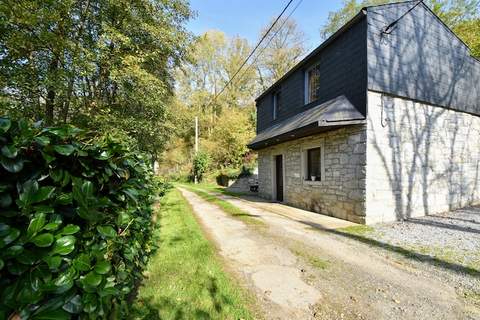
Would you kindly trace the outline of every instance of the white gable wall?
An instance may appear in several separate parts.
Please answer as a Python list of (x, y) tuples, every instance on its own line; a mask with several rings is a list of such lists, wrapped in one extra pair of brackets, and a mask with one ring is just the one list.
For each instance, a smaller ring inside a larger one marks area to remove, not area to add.
[(480, 117), (400, 98), (391, 97), (384, 94), (369, 91), (368, 96), (366, 190), (366, 224), (384, 222), (442, 212), (480, 202)]

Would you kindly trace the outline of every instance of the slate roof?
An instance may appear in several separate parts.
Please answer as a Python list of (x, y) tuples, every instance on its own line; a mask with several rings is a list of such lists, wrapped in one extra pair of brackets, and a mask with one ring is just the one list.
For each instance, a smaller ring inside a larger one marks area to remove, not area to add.
[(248, 144), (249, 148), (256, 150), (286, 141), (302, 137), (317, 132), (321, 132), (330, 130), (347, 125), (361, 124), (365, 123), (365, 118), (349, 101), (346, 97), (342, 95), (336, 98), (323, 103), (282, 121), (258, 133), (256, 137)]

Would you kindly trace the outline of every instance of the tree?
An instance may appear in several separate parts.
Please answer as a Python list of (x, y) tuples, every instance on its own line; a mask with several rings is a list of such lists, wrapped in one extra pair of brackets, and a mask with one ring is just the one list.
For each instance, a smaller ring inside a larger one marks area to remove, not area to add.
[[(286, 20), (278, 22), (264, 41), (268, 44), (263, 51), (262, 55), (260, 56), (257, 68), (260, 85), (264, 90), (285, 74), (289, 70), (297, 64), (306, 52), (305, 44), (305, 36), (304, 32), (300, 30), (295, 20), (290, 18)], [(261, 32), (260, 37), (263, 37), (274, 20), (272, 19), (268, 26), (264, 27)]]
[(173, 92), (173, 79), (171, 71), (185, 59), (187, 43), (192, 38), (183, 25), (192, 15), (186, 0), (138, 0), (134, 1), (120, 0), (60, 0), (56, 1), (6, 0), (0, 4), (0, 102), (4, 112), (44, 120), (46, 124), (73, 123), (82, 127), (104, 130), (122, 130), (136, 139), (141, 148), (155, 156), (163, 146), (165, 137), (170, 133), (165, 132), (166, 105), (170, 103)]
[[(252, 115), (254, 108), (254, 100), (258, 85), (256, 68), (244, 68), (237, 76), (225, 89), (221, 95), (216, 97), (236, 72), (241, 64), (251, 51), (248, 41), (239, 37), (228, 38), (222, 31), (209, 31), (196, 39), (189, 50), (189, 59), (178, 68), (176, 74), (176, 99), (170, 108), (175, 115), (172, 119), (171, 126), (175, 128), (175, 136), (163, 156), (166, 161), (185, 172), (188, 164), (192, 163), (194, 136), (193, 125), (195, 116), (199, 116), (200, 130), (200, 149), (205, 151), (211, 156), (211, 163), (210, 168), (214, 170), (227, 166), (239, 166), (247, 150), (246, 145), (254, 134), (254, 119)], [(166, 172), (165, 164), (159, 170)]]
[[(472, 48), (472, 53), (478, 55), (478, 40), (480, 37), (480, 33), (478, 33), (478, 28), (480, 12), (480, 0), (429, 0), (424, 2), (455, 32)], [(341, 9), (335, 12), (330, 12), (327, 22), (320, 31), (322, 37), (326, 38), (332, 34), (348, 21), (364, 7), (374, 5), (395, 2), (391, 0), (364, 0), (359, 2), (356, 0), (345, 0)]]

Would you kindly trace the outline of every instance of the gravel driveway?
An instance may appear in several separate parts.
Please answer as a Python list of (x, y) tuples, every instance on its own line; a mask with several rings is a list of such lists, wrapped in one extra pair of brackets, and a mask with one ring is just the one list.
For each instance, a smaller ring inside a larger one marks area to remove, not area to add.
[(410, 252), (413, 257), (431, 257), (440, 268), (434, 272), (437, 276), (451, 283), (456, 287), (469, 291), (475, 295), (475, 299), (480, 303), (480, 286), (479, 282), (480, 268), (480, 206), (456, 210), (442, 214), (415, 218), (411, 218), (405, 221), (386, 224), (378, 224), (367, 230), (362, 234), (363, 237)]
[[(420, 319), (480, 319), (480, 308), (457, 289), (464, 286), (461, 281), (471, 282), (472, 291), (478, 288), (478, 273), (467, 275), (450, 270), (453, 263), (443, 266), (438, 265), (438, 258), (418, 260), (410, 255), (414, 252), (404, 248), (406, 244), (396, 247), (393, 240), (386, 237), (399, 231), (392, 229), (401, 224), (379, 225), (372, 229), (359, 226), (330, 230), (320, 229), (310, 221), (315, 215), (306, 212), (304, 218), (279, 212), (262, 203), (219, 194), (215, 195), (263, 222), (265, 226), (259, 229), (250, 230), (219, 211), (192, 194), (184, 191), (185, 195), (202, 221), (209, 234), (213, 234), (221, 253), (229, 267), (245, 275), (244, 280), (253, 288), (262, 303), (266, 301), (266, 319), (387, 319), (391, 320)], [(308, 307), (297, 310), (308, 314), (308, 316), (292, 317), (290, 310), (281, 310), (294, 303), (279, 303), (278, 297), (286, 298), (290, 302), (296, 297), (309, 302)], [(315, 304), (310, 298), (316, 295), (305, 292), (320, 292)], [(280, 280), (282, 284), (291, 282), (296, 285), (279, 286), (274, 280)], [(291, 268), (297, 271), (282, 272), (283, 268)], [(304, 287), (303, 294), (298, 294), (298, 287)], [(271, 265), (266, 272), (259, 272), (266, 266)], [(429, 225), (417, 223), (425, 228)], [(444, 273), (453, 274), (445, 277)]]
[(445, 249), (455, 251), (462, 259), (461, 264), (476, 264), (479, 268), (480, 240), (480, 207), (472, 207), (435, 215), (409, 219), (405, 221), (388, 224), (382, 224), (374, 227), (379, 239), (383, 240), (396, 245), (416, 247), (430, 247), (434, 249)]

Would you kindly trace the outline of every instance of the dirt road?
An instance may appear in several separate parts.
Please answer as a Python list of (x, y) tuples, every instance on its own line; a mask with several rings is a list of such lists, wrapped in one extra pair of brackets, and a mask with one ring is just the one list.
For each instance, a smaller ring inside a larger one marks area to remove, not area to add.
[(204, 229), (215, 243), (228, 266), (256, 295), (267, 319), (480, 319), (479, 309), (469, 305), (456, 293), (455, 288), (408, 265), (394, 259), (389, 259), (377, 254), (366, 245), (349, 241), (340, 241), (333, 231), (321, 231), (312, 227), (313, 223), (308, 217), (281, 215), (270, 210), (267, 206), (223, 195), (216, 195), (264, 222), (264, 227), (252, 226), (232, 217), (216, 206), (203, 200), (194, 193), (181, 189), (182, 193), (191, 204)]

